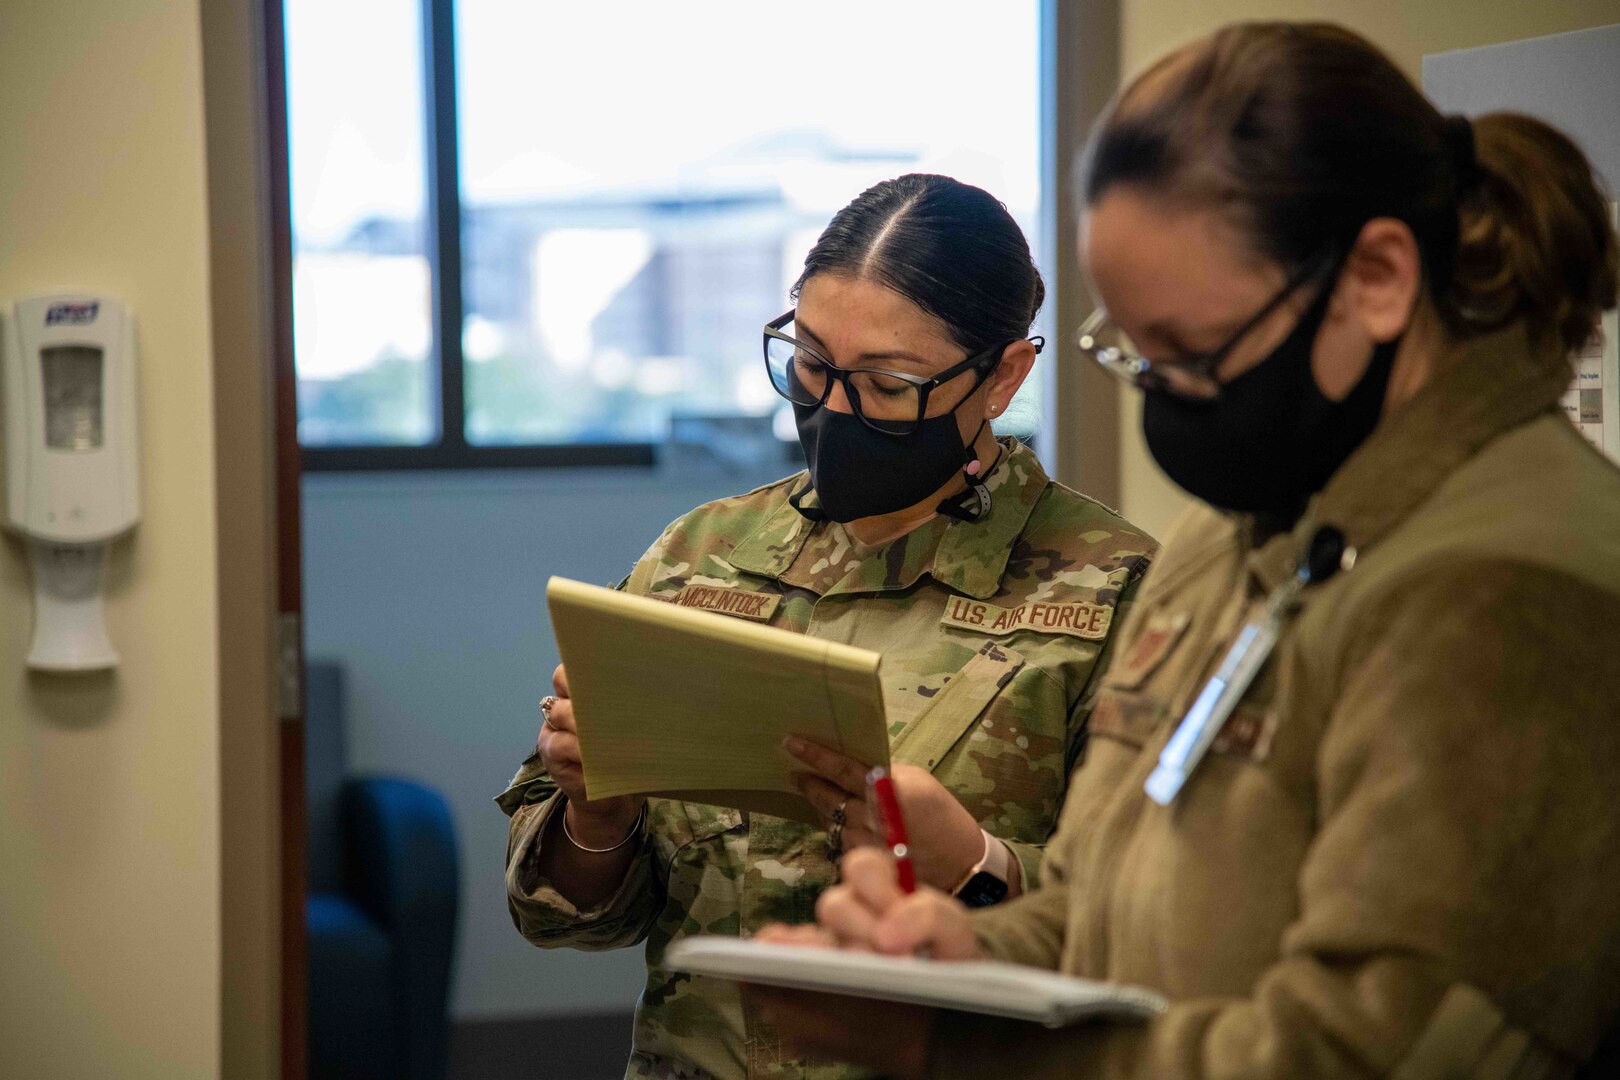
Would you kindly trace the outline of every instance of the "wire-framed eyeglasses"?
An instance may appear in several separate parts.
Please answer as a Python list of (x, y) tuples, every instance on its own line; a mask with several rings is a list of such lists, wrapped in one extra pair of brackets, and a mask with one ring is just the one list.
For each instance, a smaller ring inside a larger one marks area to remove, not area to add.
[(1128, 337), (1113, 324), (1105, 309), (1099, 307), (1088, 317), (1077, 332), (1075, 342), (1077, 349), (1111, 375), (1139, 389), (1168, 392), (1186, 398), (1213, 399), (1220, 396), (1222, 386), (1215, 373), (1220, 364), (1249, 333), (1301, 287), (1318, 279), (1331, 276), (1326, 272), (1339, 266), (1335, 245), (1329, 245), (1316, 257), (1309, 260), (1287, 280), (1284, 286), (1220, 345), (1198, 355), (1170, 362), (1155, 362), (1137, 352)]
[(792, 336), (797, 309), (792, 309), (765, 325), (763, 335), (764, 358), (772, 386), (785, 399), (799, 406), (820, 407), (826, 403), (835, 382), (842, 383), (852, 411), (869, 427), (884, 434), (905, 435), (915, 431), (926, 416), (931, 393), (962, 374), (972, 373), (974, 381), (969, 393), (984, 382), (1011, 341), (1001, 343), (975, 354), (931, 377), (880, 369), (839, 367), (815, 348)]

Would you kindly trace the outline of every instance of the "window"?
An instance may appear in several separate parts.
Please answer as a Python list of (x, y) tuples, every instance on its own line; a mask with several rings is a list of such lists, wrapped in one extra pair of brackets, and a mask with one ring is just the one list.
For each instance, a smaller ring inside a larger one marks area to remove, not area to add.
[(286, 0), (300, 438), (312, 467), (648, 462), (670, 440), (757, 443), (792, 436), (791, 414), (770, 389), (760, 357), (760, 326), (783, 310), (806, 250), (834, 212), (871, 183), (908, 171), (940, 171), (983, 186), (1005, 200), (1034, 243), (1039, 219), (1040, 0), (985, 5), (981, 0), (825, 0), (815, 6), (743, 0), (554, 5), (522, 0)]
[[(440, 436), (436, 402), (440, 381), (433, 367), (431, 276), (428, 244), (421, 19), (414, 0), (288, 0), (285, 6), (290, 159), (294, 241), (294, 344), (298, 378), (299, 438), (305, 446), (376, 445), (429, 446)], [(364, 74), (354, 69), (363, 54)]]

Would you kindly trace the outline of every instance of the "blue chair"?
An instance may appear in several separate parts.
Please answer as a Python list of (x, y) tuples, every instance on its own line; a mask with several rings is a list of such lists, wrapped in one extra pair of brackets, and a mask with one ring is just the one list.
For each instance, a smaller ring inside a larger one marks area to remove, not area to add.
[(319, 1080), (443, 1080), (448, 1038), (448, 999), (459, 891), (456, 844), (448, 806), (434, 789), (403, 779), (349, 777), (344, 768), (343, 672), (336, 663), (309, 664), (306, 751), (309, 882), (307, 905), (309, 1078)]

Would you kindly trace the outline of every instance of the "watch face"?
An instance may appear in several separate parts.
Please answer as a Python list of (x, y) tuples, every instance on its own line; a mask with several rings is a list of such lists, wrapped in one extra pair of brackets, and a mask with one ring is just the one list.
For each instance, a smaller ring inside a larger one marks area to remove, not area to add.
[(1008, 884), (988, 871), (980, 871), (972, 876), (956, 895), (958, 899), (968, 908), (977, 908), (991, 906), (1004, 900), (1008, 892)]

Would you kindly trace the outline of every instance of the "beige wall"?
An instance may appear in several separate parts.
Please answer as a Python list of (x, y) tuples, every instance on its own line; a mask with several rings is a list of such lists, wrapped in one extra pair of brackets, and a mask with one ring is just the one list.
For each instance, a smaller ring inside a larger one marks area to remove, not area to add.
[[(1201, 0), (1122, 0), (1122, 67), (1127, 79), (1166, 51), (1228, 22), (1249, 19), (1323, 19), (1339, 22), (1363, 34), (1385, 49), (1417, 81), (1423, 55), (1620, 22), (1620, 0), (1315, 0)], [(1122, 396), (1120, 443), (1122, 510), (1134, 522), (1159, 536), (1184, 503), (1184, 497), (1157, 469), (1142, 443), (1136, 395)]]
[(117, 549), (107, 622), (124, 662), (112, 678), (28, 676), (23, 669), (33, 606), (23, 550), (8, 538), (0, 553), (0, 1077), (197, 1077), (218, 1075), (220, 1054), (220, 801), (211, 353), (199, 14), (198, 0), (7, 0), (0, 13), (0, 297), (62, 286), (106, 290), (133, 305), (139, 325), (142, 519), (134, 538)]

